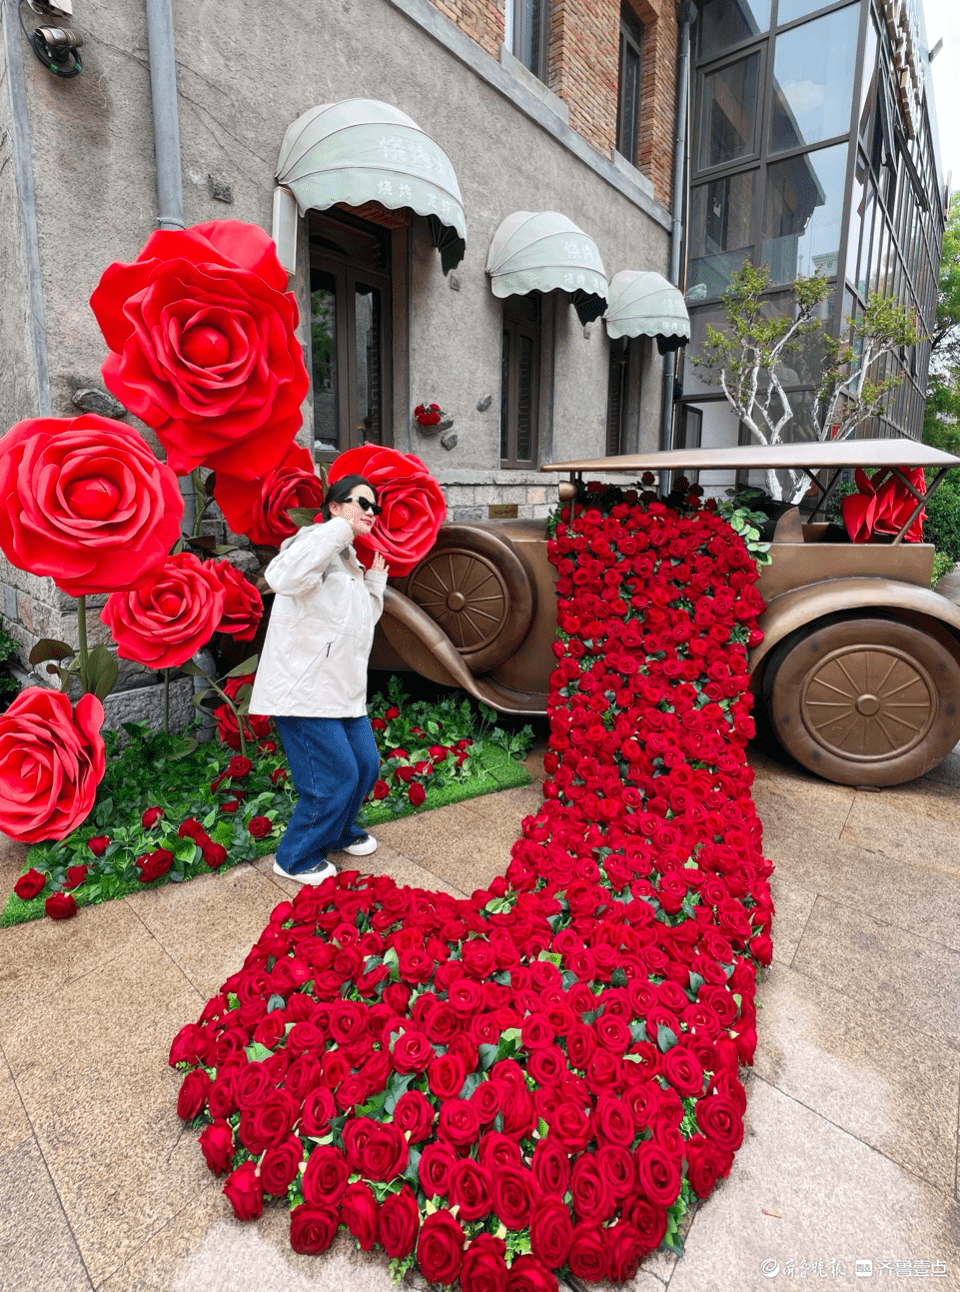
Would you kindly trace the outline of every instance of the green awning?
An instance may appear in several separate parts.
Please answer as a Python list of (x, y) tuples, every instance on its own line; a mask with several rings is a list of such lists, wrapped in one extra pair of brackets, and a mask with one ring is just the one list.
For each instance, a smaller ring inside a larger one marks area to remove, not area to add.
[(585, 325), (602, 314), (607, 302), (608, 288), (602, 260), (596, 243), (567, 217), (556, 212), (535, 212), (518, 211), (508, 216), (497, 229), (490, 244), (486, 266), (494, 295), (501, 298), (560, 289), (569, 292), (581, 323)]
[(663, 354), (686, 345), (690, 337), (690, 320), (681, 292), (659, 273), (652, 271), (627, 271), (616, 273), (610, 285), (609, 304), (604, 316), (608, 333), (611, 339), (644, 335), (656, 338), (659, 352)]
[(464, 256), (466, 226), (460, 191), (454, 169), (447, 155), (410, 117), (392, 105), (368, 99), (353, 99), (318, 106), (301, 115), (285, 132), (277, 167), (277, 182), (292, 191), (302, 215), (309, 209), (325, 210), (339, 203), (359, 207), (373, 200), (392, 210), (407, 208), (428, 219), (435, 245), (440, 248), (444, 272), (457, 266)]

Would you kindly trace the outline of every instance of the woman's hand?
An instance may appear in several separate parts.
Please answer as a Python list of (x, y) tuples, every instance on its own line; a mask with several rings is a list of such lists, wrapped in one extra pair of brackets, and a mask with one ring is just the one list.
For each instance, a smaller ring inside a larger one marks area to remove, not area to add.
[(384, 556), (380, 551), (374, 553), (372, 563), (370, 568), (374, 571), (386, 571), (388, 568)]

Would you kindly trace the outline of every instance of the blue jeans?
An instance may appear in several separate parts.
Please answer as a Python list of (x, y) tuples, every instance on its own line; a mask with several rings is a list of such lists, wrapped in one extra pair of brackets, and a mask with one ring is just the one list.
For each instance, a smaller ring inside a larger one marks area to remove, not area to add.
[(321, 864), (328, 852), (364, 837), (354, 824), (362, 803), (379, 776), (380, 760), (375, 738), (367, 716), (350, 718), (274, 717), (298, 797), (295, 809), (277, 850), (276, 858), (279, 865), (290, 874), (300, 873)]

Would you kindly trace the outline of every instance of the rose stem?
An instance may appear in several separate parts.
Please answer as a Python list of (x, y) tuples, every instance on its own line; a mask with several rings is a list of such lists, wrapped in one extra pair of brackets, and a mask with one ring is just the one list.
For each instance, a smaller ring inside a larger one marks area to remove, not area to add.
[(164, 677), (164, 732), (169, 735), (169, 697), (170, 669), (168, 667), (163, 669)]
[(88, 661), (85, 596), (81, 595), (77, 597), (78, 613), (78, 631), (80, 666), (80, 677), (81, 691), (84, 695), (88, 690)]
[[(191, 473), (194, 487), (194, 504), (195, 516), (193, 536), (200, 537), (202, 530), (202, 519), (210, 502), (205, 493), (205, 488), (199, 468), (195, 468)], [(202, 497), (202, 504), (199, 502)]]

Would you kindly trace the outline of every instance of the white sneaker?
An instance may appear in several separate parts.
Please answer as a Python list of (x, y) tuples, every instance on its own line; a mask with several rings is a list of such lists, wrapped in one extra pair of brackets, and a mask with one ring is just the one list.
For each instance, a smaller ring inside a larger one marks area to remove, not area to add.
[(354, 856), (366, 856), (371, 854), (377, 850), (377, 840), (372, 835), (366, 834), (353, 843), (345, 846), (339, 850)]
[(314, 886), (321, 884), (327, 879), (334, 876), (338, 873), (335, 865), (327, 860), (323, 861), (315, 868), (295, 874), (285, 871), (275, 859), (272, 866), (275, 874), (299, 884)]

